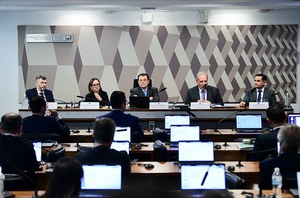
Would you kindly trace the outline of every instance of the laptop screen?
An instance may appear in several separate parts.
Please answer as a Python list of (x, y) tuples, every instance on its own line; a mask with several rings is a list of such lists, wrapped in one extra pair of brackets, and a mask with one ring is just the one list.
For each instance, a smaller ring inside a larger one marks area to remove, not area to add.
[(83, 170), (84, 174), (83, 179), (82, 177), (81, 188), (83, 190), (121, 190), (122, 186), (121, 165), (82, 165)]
[(183, 125), (171, 125), (170, 134), (170, 142), (173, 142), (177, 143), (180, 141), (191, 141), (195, 140), (196, 141), (200, 140), (200, 128), (199, 126)]
[(236, 129), (239, 130), (262, 130), (262, 115), (260, 114), (236, 114)]
[(130, 96), (129, 99), (130, 107), (135, 108), (149, 108), (149, 97), (139, 96)]
[(225, 171), (225, 165), (223, 164), (214, 164), (210, 165), (199, 164), (195, 165), (182, 165), (181, 168), (181, 189), (184, 190), (198, 190), (217, 189), (224, 189), (226, 188)]
[(114, 137), (114, 141), (126, 141), (131, 142), (131, 128), (129, 127), (116, 127), (116, 129)]
[(170, 130), (171, 125), (190, 125), (190, 116), (186, 114), (185, 116), (185, 114), (179, 115), (171, 114), (169, 115), (165, 115), (165, 129), (168, 133)]
[(111, 147), (111, 149), (114, 149), (118, 151), (126, 151), (129, 156), (129, 152), (130, 144), (128, 141), (113, 141)]
[(178, 145), (178, 157), (179, 161), (181, 164), (186, 162), (189, 163), (191, 162), (212, 163), (214, 162), (214, 146), (213, 142), (209, 142), (191, 141), (180, 141)]
[(300, 126), (300, 113), (289, 113), (288, 116), (288, 123), (290, 124), (294, 124), (298, 126)]
[(36, 157), (36, 159), (38, 162), (42, 161), (42, 143), (40, 142), (33, 142), (34, 149)]

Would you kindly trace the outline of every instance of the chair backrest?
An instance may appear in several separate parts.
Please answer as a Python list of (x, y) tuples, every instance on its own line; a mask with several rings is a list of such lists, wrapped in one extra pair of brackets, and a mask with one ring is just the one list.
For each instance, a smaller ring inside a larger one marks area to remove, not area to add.
[[(133, 84), (133, 88), (135, 88), (139, 86), (138, 81), (138, 79), (134, 79)], [(153, 80), (149, 79), (149, 85), (147, 86), (152, 87), (152, 81)]]
[(35, 133), (23, 133), (22, 136), (23, 137), (32, 141), (38, 141), (43, 142), (47, 140), (49, 140), (58, 141), (59, 137), (56, 133), (43, 133), (39, 134)]
[(5, 178), (4, 183), (4, 190), (7, 191), (18, 191), (29, 190), (26, 184), (26, 183), (25, 179), (21, 176), (22, 175), (9, 173), (5, 174), (4, 173)]
[(59, 158), (64, 156), (65, 152), (65, 148), (60, 145), (58, 145), (55, 149), (51, 150), (48, 151), (46, 155), (45, 162), (56, 162)]
[(226, 188), (229, 189), (243, 189), (245, 186), (245, 180), (242, 178), (238, 176), (233, 173), (225, 171), (227, 172), (225, 172)]

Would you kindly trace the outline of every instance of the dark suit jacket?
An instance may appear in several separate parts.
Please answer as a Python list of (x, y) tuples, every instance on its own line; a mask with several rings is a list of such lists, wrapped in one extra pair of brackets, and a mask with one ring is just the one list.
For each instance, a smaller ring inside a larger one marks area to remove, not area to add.
[[(276, 128), (275, 130), (265, 134), (258, 135), (256, 138), (253, 150), (251, 154), (250, 155), (249, 160), (254, 161), (260, 161), (266, 158), (269, 154), (273, 155), (277, 153), (277, 135), (280, 129), (281, 128)], [(263, 152), (261, 151), (269, 150), (271, 149), (275, 149), (273, 151)], [(261, 152), (263, 153), (258, 153)]]
[(126, 114), (120, 110), (114, 109), (112, 111), (106, 114), (96, 117), (96, 119), (106, 117), (110, 118), (115, 121), (117, 127), (128, 127), (128, 125), (131, 129), (131, 141), (134, 142), (140, 142), (142, 141), (144, 136), (143, 131), (139, 123), (139, 118), (135, 116), (128, 114)]
[[(256, 102), (257, 100), (257, 93), (256, 88), (253, 88), (251, 89), (246, 90), (244, 99), (242, 100), (247, 103), (246, 104), (248, 107), (249, 103), (250, 102)], [(266, 100), (270, 103), (268, 104), (271, 105), (277, 102), (276, 99), (275, 95), (275, 91), (268, 88), (265, 88), (264, 91), (263, 96), (263, 100)]]
[[(38, 95), (38, 93), (36, 89), (37, 88), (34, 88), (26, 90), (26, 97), (28, 98), (29, 102), (33, 97)], [(49, 102), (55, 102), (54, 97), (52, 91), (51, 91), (47, 89), (45, 89), (44, 92), (45, 98), (46, 96), (46, 101)]]
[[(153, 97), (153, 102), (159, 102), (160, 100), (160, 95), (159, 97), (158, 89), (154, 87), (148, 87), (147, 92), (147, 96), (149, 97)], [(130, 95), (133, 96), (141, 96), (141, 97), (145, 96), (143, 90), (139, 87), (135, 87), (137, 88), (132, 88), (130, 91)]]
[[(207, 91), (207, 100), (214, 104), (217, 104), (224, 105), (223, 100), (221, 96), (218, 88), (207, 85), (206, 89)], [(187, 91), (186, 97), (185, 99), (185, 103), (196, 102), (200, 99), (199, 90), (198, 86), (195, 86)]]
[(93, 93), (90, 93), (86, 94), (85, 98), (85, 102), (99, 102), (100, 106), (109, 106), (110, 104), (107, 93), (108, 92), (102, 91), (100, 92), (99, 93), (99, 94), (102, 99), (102, 101), (100, 101), (97, 99)]
[(35, 134), (33, 133), (40, 134), (57, 134), (62, 137), (68, 137), (70, 133), (70, 130), (66, 123), (62, 120), (61, 119), (57, 120), (56, 119), (55, 117), (43, 116), (37, 115), (33, 115), (31, 116), (25, 117), (23, 120), (23, 126), (22, 131), (24, 134), (28, 133)]
[(83, 164), (120, 164), (122, 167), (122, 174), (124, 177), (128, 177), (130, 175), (131, 169), (130, 163), (130, 159), (126, 151), (116, 151), (115, 149), (111, 149), (107, 146), (98, 146), (94, 148), (85, 152), (81, 152), (74, 156)]
[[(2, 159), (6, 160), (18, 169), (24, 172), (28, 176), (32, 179), (34, 180), (34, 172), (38, 170), (39, 165), (36, 159), (36, 157), (32, 142), (21, 137), (14, 136), (8, 135), (4, 135), (0, 134), (0, 164), (2, 160)], [(2, 169), (3, 173), (15, 173), (14, 168), (10, 168), (12, 167), (8, 165), (6, 166), (4, 162), (2, 165)]]
[(279, 167), (283, 178), (283, 189), (296, 188), (297, 188), (297, 182), (295, 181), (291, 183), (286, 180), (293, 178), (293, 179), (296, 179), (296, 172), (300, 170), (300, 154), (283, 153), (278, 156), (278, 157), (270, 159), (267, 159), (260, 162), (260, 184), (259, 182), (260, 189), (271, 189), (272, 187), (271, 177), (275, 167)]

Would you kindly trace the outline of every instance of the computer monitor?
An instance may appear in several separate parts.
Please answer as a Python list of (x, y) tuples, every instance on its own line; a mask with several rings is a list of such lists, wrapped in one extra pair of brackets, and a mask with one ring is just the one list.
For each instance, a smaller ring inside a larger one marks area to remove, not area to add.
[(114, 137), (114, 141), (126, 141), (131, 142), (131, 128), (129, 127), (116, 127), (116, 129)]
[(288, 123), (290, 124), (294, 124), (298, 126), (300, 126), (300, 113), (289, 113), (288, 116)]
[(111, 149), (114, 149), (118, 151), (126, 151), (129, 156), (130, 144), (128, 141), (113, 141), (111, 147)]
[(214, 161), (214, 143), (211, 141), (207, 142), (195, 141), (180, 141), (178, 145), (178, 159), (180, 164), (189, 164), (193, 163), (200, 164), (212, 164)]
[(171, 125), (170, 134), (170, 146), (178, 146), (178, 142), (181, 141), (199, 141), (200, 139), (200, 128), (199, 126), (185, 125)]
[(262, 130), (262, 115), (260, 114), (236, 114), (236, 128), (237, 132), (258, 132)]
[(164, 116), (165, 120), (165, 130), (166, 132), (170, 132), (171, 125), (190, 125), (190, 116), (187, 114), (167, 114)]

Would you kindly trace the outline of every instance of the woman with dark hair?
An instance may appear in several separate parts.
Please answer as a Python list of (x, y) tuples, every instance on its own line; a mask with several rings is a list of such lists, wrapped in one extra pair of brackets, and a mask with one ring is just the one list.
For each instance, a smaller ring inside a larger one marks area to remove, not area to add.
[(103, 91), (100, 83), (99, 79), (95, 78), (93, 78), (89, 81), (88, 88), (89, 92), (90, 93), (86, 94), (85, 99), (86, 102), (99, 102), (100, 104), (100, 106), (109, 106), (110, 104), (108, 97), (107, 92)]
[(60, 197), (67, 198), (77, 198), (79, 197), (79, 193), (81, 189), (81, 180), (83, 176), (83, 170), (81, 164), (76, 158), (68, 156), (66, 156), (59, 159), (56, 164), (53, 172), (49, 181), (46, 189), (46, 193), (41, 197), (44, 198), (52, 198), (56, 197), (56, 198)]

